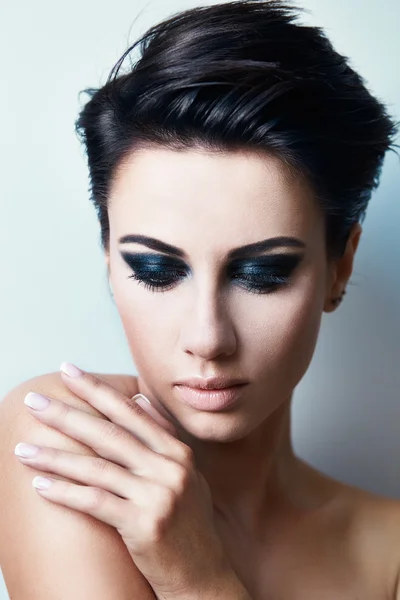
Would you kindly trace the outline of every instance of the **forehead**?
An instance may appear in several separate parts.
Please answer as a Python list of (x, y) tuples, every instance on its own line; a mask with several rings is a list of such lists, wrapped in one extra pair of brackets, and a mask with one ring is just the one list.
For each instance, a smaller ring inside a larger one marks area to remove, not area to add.
[(124, 226), (133, 231), (156, 234), (162, 237), (166, 230), (174, 234), (183, 229), (188, 233), (202, 230), (205, 236), (226, 235), (231, 229), (236, 236), (243, 232), (243, 243), (270, 235), (302, 235), (306, 238), (319, 223), (321, 216), (311, 188), (303, 178), (290, 175), (284, 164), (276, 157), (248, 151), (240, 151), (219, 153), (197, 149), (179, 151), (160, 148), (149, 148), (135, 151), (119, 166), (111, 190), (109, 201), (110, 225), (118, 229), (118, 234), (130, 233), (120, 228)]

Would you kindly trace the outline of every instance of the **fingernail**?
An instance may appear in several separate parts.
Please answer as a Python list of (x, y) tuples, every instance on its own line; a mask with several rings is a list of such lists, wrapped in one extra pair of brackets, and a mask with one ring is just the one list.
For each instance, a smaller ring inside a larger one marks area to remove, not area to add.
[(22, 457), (27, 457), (27, 458), (35, 456), (38, 452), (39, 448), (36, 446), (30, 444), (22, 443), (18, 443), (15, 447), (14, 451), (15, 455)]
[(79, 377), (83, 373), (79, 368), (72, 364), (64, 361), (60, 366), (60, 370), (68, 376), (74, 378)]
[(146, 410), (146, 406), (150, 405), (151, 407), (151, 402), (149, 401), (147, 397), (142, 394), (136, 394), (132, 399), (140, 406), (145, 410)]
[(33, 392), (29, 392), (24, 399), (24, 403), (28, 406), (36, 410), (43, 410), (48, 407), (50, 403), (50, 399), (40, 394)]
[(33, 488), (34, 487), (40, 489), (46, 489), (50, 488), (53, 483), (53, 481), (47, 478), (39, 476), (36, 476), (32, 481)]
[(147, 397), (142, 394), (136, 394), (132, 399), (136, 401), (137, 398), (143, 398), (148, 404), (152, 404), (151, 403), (148, 399)]

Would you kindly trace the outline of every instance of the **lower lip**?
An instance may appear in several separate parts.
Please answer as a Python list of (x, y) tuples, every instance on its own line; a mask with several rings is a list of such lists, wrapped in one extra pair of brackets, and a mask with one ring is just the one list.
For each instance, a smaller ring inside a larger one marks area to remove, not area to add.
[(216, 390), (204, 390), (182, 385), (176, 385), (178, 392), (185, 403), (199, 410), (208, 411), (219, 411), (233, 406), (238, 400), (246, 384), (242, 384), (238, 385)]

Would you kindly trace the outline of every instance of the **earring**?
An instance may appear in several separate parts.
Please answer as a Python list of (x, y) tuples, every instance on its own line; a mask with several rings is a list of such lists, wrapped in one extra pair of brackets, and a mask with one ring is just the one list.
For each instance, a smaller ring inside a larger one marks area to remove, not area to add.
[(108, 281), (111, 294), (112, 298), (114, 298), (114, 294), (111, 281), (111, 276), (109, 276)]
[(346, 290), (343, 290), (340, 296), (331, 300), (331, 302), (334, 306), (338, 306), (343, 299), (344, 295), (346, 294)]

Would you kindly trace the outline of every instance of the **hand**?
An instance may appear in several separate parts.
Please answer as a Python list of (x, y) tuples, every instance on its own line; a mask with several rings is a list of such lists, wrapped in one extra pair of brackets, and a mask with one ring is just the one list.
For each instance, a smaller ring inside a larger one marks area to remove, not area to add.
[[(108, 419), (103, 419), (72, 407), (57, 399), (48, 399), (48, 406), (41, 410), (27, 407), (31, 414), (47, 425), (54, 428), (92, 448), (99, 457), (91, 457), (47, 447), (39, 447), (36, 456), (20, 459), (25, 465), (64, 476), (85, 484), (81, 485), (55, 479), (48, 489), (36, 489), (48, 500), (88, 514), (116, 528), (123, 540), (134, 562), (157, 594), (165, 598), (180, 598), (193, 591), (207, 591), (221, 573), (227, 574), (227, 563), (222, 544), (213, 524), (213, 509), (210, 491), (205, 479), (196, 469), (191, 449), (178, 439), (175, 427), (152, 406), (144, 409), (100, 378), (83, 371), (73, 378), (62, 373), (63, 380), (71, 391), (89, 403)], [(30, 393), (26, 399), (40, 396)]]

